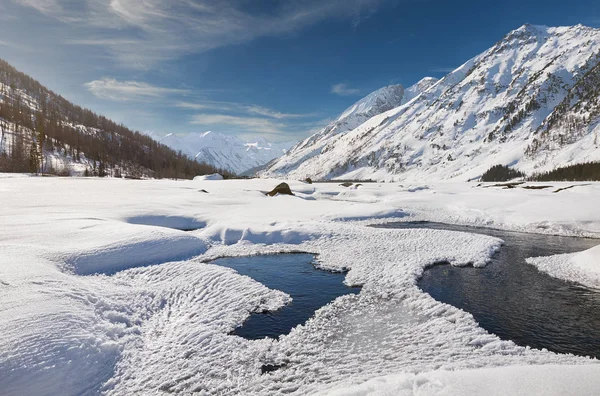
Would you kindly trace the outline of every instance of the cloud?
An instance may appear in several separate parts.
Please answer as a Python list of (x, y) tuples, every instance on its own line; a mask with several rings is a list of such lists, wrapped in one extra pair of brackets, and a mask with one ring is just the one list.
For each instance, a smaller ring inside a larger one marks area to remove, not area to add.
[(131, 81), (120, 81), (110, 78), (104, 78), (102, 79), (89, 82), (84, 85), (91, 93), (100, 98), (118, 101), (149, 100), (175, 94), (188, 94), (188, 90), (158, 87), (143, 82)]
[(140, 41), (132, 39), (104, 38), (89, 38), (87, 39), (70, 39), (65, 41), (65, 43), (71, 45), (94, 46), (109, 46), (130, 45), (134, 45), (140, 43)]
[(336, 84), (331, 87), (331, 93), (333, 93), (342, 96), (351, 96), (360, 94), (360, 90), (355, 88), (351, 88), (348, 84), (344, 83), (339, 83), (341, 84)]
[(268, 117), (278, 119), (302, 118), (307, 117), (311, 117), (315, 115), (314, 113), (304, 114), (289, 113), (285, 113), (277, 111), (267, 108), (260, 106), (252, 105), (250, 106), (243, 106), (244, 109), (249, 113)]
[(248, 105), (232, 102), (206, 101), (202, 102), (197, 102), (193, 103), (189, 102), (179, 102), (175, 105), (180, 108), (194, 110), (211, 110), (223, 112), (233, 112), (249, 114), (261, 116), (269, 118), (280, 119), (287, 119), (313, 117), (317, 114), (313, 113), (304, 114), (288, 113), (279, 112), (279, 111), (256, 105)]
[(16, 2), (24, 6), (28, 6), (44, 14), (53, 15), (60, 14), (63, 10), (61, 6), (57, 0), (17, 0)]
[[(68, 34), (58, 39), (66, 44), (103, 46), (118, 63), (135, 68), (148, 68), (157, 62), (178, 57), (185, 54), (201, 52), (224, 46), (243, 43), (261, 37), (290, 33), (331, 18), (349, 19), (354, 26), (386, 4), (396, 2), (400, 0), (290, 0), (274, 2), (269, 12), (251, 10), (246, 0), (182, 0), (176, 1), (148, 0), (13, 0), (15, 4), (33, 9), (47, 17), (55, 19), (69, 26)], [(70, 37), (80, 37), (76, 41)]]
[(238, 129), (240, 128), (244, 131), (250, 131), (265, 134), (279, 134), (285, 130), (286, 125), (266, 118), (237, 116), (217, 114), (198, 114), (193, 115), (190, 123), (194, 125), (211, 126), (232, 126)]
[(322, 119), (311, 121), (291, 123), (267, 118), (214, 114), (197, 114), (192, 116), (189, 124), (198, 125), (215, 130), (217, 130), (221, 133), (227, 133), (234, 134), (240, 137), (250, 137), (254, 138), (257, 134), (268, 135), (270, 140), (277, 141), (288, 141), (291, 139), (301, 139), (319, 130), (329, 123), (332, 119)]

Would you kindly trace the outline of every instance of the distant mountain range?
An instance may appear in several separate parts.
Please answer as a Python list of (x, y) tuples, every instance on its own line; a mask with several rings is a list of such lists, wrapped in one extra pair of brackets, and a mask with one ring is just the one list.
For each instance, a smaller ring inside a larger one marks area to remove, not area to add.
[(529, 173), (545, 171), (564, 165), (600, 160), (600, 30), (584, 26), (550, 28), (542, 26), (524, 25), (508, 34), (492, 47), (439, 80), (428, 78), (405, 90), (398, 85), (382, 88), (353, 105), (328, 126), (295, 146), (279, 159), (271, 163), (260, 175), (299, 178), (328, 179), (332, 178), (394, 180), (470, 180), (478, 177), (494, 164), (508, 165)]
[(202, 133), (193, 133), (177, 135), (171, 133), (161, 137), (155, 134), (151, 135), (156, 140), (176, 150), (180, 150), (185, 154), (200, 161), (211, 165), (217, 168), (225, 169), (236, 174), (242, 174), (251, 169), (260, 168), (274, 159), (283, 155), (297, 142), (281, 142), (273, 143), (262, 137), (257, 137), (251, 140), (243, 140), (235, 136), (221, 134), (209, 131)]

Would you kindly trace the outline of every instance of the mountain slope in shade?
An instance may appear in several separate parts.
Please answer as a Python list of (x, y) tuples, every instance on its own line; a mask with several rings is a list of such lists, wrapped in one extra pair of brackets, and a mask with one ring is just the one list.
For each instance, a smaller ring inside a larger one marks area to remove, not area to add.
[(53, 174), (62, 176), (75, 175), (86, 175), (140, 178), (144, 177), (165, 178), (192, 178), (198, 174), (214, 173), (217, 169), (180, 154), (150, 138), (89, 110), (70, 102), (4, 61), (0, 58), (0, 172)]
[(283, 155), (296, 142), (281, 142), (273, 143), (262, 137), (257, 137), (249, 141), (245, 141), (235, 136), (226, 135), (209, 131), (204, 133), (180, 135), (170, 134), (156, 138), (162, 143), (176, 150), (180, 150), (185, 154), (200, 161), (218, 168), (241, 174), (252, 168), (258, 168)]
[[(332, 178), (428, 180), (452, 179), (469, 180), (479, 176), (494, 164), (510, 165), (526, 172), (544, 171), (559, 166), (600, 159), (600, 30), (582, 26), (550, 28), (541, 26), (524, 25), (508, 34), (490, 49), (470, 60), (438, 82), (431, 83), (421, 92), (394, 108), (373, 117), (350, 131), (330, 137), (327, 143), (299, 161), (303, 148), (299, 145), (270, 167), (264, 174), (293, 177)], [(318, 134), (306, 140), (319, 138)]]

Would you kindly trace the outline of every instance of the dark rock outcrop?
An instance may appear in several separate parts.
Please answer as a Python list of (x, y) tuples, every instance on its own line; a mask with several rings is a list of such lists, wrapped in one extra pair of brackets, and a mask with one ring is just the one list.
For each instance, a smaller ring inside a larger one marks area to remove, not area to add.
[(278, 185), (271, 191), (265, 194), (272, 197), (278, 194), (290, 195), (294, 195), (290, 188), (288, 184), (284, 182), (285, 183), (281, 183)]

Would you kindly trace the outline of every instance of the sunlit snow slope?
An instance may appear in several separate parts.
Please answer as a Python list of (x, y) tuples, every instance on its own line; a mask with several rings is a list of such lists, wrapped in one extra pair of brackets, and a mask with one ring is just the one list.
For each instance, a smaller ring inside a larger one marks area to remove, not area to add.
[(465, 180), (476, 178), (495, 164), (511, 165), (527, 172), (544, 171), (558, 166), (600, 159), (599, 139), (600, 129), (600, 30), (582, 26), (549, 28), (540, 26), (525, 25), (508, 34), (490, 49), (470, 60), (438, 82), (428, 79), (407, 90), (407, 99), (397, 98), (403, 96), (399, 87), (397, 97), (386, 97), (386, 105), (371, 113), (369, 119), (359, 125), (351, 123), (341, 134), (330, 126), (301, 143), (265, 171), (264, 176), (286, 175), (295, 178), (328, 178), (438, 180), (454, 178)]

